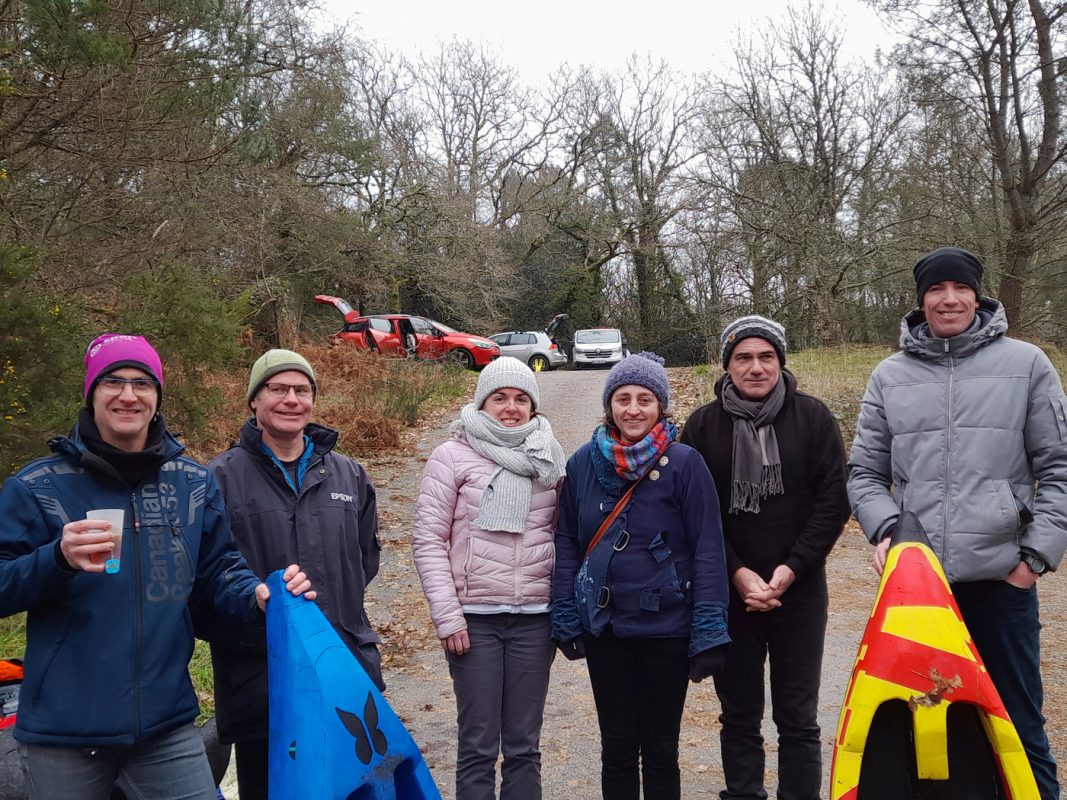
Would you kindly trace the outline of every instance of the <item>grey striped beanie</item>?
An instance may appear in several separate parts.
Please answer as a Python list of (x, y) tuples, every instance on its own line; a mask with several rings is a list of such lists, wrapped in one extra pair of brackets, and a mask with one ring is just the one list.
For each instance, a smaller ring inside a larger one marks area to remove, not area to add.
[(786, 340), (784, 326), (770, 319), (757, 315), (749, 315), (734, 320), (726, 325), (721, 336), (721, 363), (724, 369), (728, 366), (730, 356), (735, 346), (745, 338), (756, 337), (766, 340), (773, 346), (778, 355), (780, 363), (783, 367), (786, 362)]

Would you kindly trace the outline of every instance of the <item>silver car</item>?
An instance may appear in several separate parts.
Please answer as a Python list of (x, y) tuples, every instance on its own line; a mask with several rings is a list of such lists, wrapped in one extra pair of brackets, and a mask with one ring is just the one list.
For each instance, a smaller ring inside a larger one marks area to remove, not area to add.
[(499, 345), (502, 356), (512, 356), (528, 364), (533, 371), (537, 372), (564, 366), (568, 363), (568, 356), (551, 335), (567, 317), (565, 313), (554, 318), (544, 331), (515, 331), (495, 334), (488, 337)]
[(622, 360), (628, 353), (620, 330), (613, 328), (592, 328), (577, 330), (574, 335), (573, 360), (575, 369), (580, 369), (587, 366), (611, 366)]

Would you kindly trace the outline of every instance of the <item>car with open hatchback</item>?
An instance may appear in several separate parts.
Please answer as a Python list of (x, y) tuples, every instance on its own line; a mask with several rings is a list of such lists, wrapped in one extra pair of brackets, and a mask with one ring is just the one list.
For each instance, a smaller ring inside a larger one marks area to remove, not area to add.
[(428, 359), (452, 358), (468, 369), (481, 369), (500, 356), (500, 348), (495, 342), (485, 337), (462, 332), (430, 318), (406, 314), (361, 314), (342, 298), (326, 295), (315, 295), (315, 302), (332, 306), (343, 316), (343, 328), (331, 337), (335, 343), (344, 342), (363, 350), (389, 356)]

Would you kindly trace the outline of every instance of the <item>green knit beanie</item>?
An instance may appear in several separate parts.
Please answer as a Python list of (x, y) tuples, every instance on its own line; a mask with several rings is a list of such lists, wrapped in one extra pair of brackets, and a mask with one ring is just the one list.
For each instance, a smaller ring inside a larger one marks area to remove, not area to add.
[(309, 362), (302, 356), (294, 351), (283, 349), (272, 349), (260, 356), (252, 366), (246, 398), (246, 402), (250, 406), (251, 402), (262, 385), (272, 377), (280, 373), (288, 371), (297, 371), (306, 375), (312, 384), (314, 392), (317, 388), (314, 372)]

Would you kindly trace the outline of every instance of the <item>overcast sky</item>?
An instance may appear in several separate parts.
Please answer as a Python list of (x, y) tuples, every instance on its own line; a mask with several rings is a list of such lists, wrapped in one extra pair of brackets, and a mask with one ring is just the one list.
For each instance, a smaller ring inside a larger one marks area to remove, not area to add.
[[(718, 69), (730, 59), (731, 49), (739, 31), (750, 34), (766, 26), (768, 19), (783, 19), (789, 4), (786, 0), (563, 0), (516, 2), (485, 0), (324, 0), (328, 14), (337, 22), (348, 20), (362, 38), (377, 41), (388, 49), (413, 57), (421, 49), (434, 50), (438, 40), (458, 37), (483, 42), (500, 53), (504, 62), (518, 67), (526, 80), (535, 82), (565, 60), (574, 66), (586, 64), (614, 70), (633, 52), (663, 57), (684, 73)], [(847, 55), (869, 60), (879, 45), (886, 49), (892, 40), (874, 13), (859, 0), (826, 0), (825, 14), (845, 26)]]

